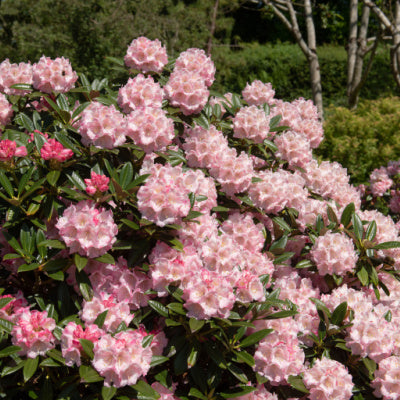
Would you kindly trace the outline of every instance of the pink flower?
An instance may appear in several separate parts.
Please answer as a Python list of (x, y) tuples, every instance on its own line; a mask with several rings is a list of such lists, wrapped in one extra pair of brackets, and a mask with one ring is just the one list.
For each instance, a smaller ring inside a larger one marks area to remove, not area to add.
[(21, 83), (28, 84), (32, 84), (32, 67), (30, 63), (10, 64), (9, 59), (5, 59), (0, 65), (0, 91), (6, 94), (11, 95), (20, 95), (22, 96), (30, 92), (30, 90), (26, 90), (12, 89), (11, 86), (15, 84), (19, 84)]
[(61, 346), (62, 354), (66, 361), (66, 365), (71, 366), (75, 364), (79, 367), (81, 364), (81, 357), (83, 349), (80, 343), (79, 339), (84, 339), (89, 340), (95, 344), (104, 333), (97, 325), (91, 324), (87, 325), (86, 328), (82, 328), (82, 326), (77, 324), (74, 322), (69, 322), (63, 330), (61, 337)]
[(6, 96), (4, 96), (1, 92), (0, 95), (0, 125), (7, 125), (11, 120), (11, 118), (13, 114), (12, 106), (7, 100)]
[(44, 355), (49, 350), (55, 347), (55, 342), (56, 340), (52, 333), (52, 332), (56, 326), (55, 319), (47, 317), (47, 311), (42, 312), (25, 310), (20, 316), (15, 326), (14, 324), (11, 334), (13, 345), (20, 346), (22, 350), (18, 353), (21, 355), (25, 355), (29, 358), (35, 358), (39, 355)]
[(100, 148), (112, 149), (125, 143), (125, 120), (124, 115), (117, 110), (114, 105), (106, 106), (97, 102), (92, 102), (81, 114), (81, 119), (77, 122), (79, 132), (82, 136), (82, 143), (86, 146), (93, 145)]
[(50, 94), (54, 91), (58, 93), (63, 93), (67, 92), (75, 86), (75, 83), (78, 78), (77, 72), (73, 71), (69, 60), (63, 57), (53, 60), (48, 57), (42, 56), (39, 61), (39, 62), (33, 65), (33, 87), (38, 90)]
[(154, 82), (154, 79), (150, 76), (146, 78), (142, 74), (138, 74), (134, 79), (130, 78), (125, 86), (123, 86), (119, 89), (118, 96), (118, 105), (122, 108), (123, 112), (128, 113), (138, 108), (144, 107), (161, 108), (164, 93), (163, 90), (158, 83)]
[(59, 231), (61, 237), (69, 248), (70, 254), (75, 253), (92, 258), (98, 257), (104, 254), (112, 248), (113, 243), (115, 243), (118, 230), (117, 226), (114, 222), (112, 212), (103, 208), (97, 209), (92, 201), (80, 201), (79, 203), (69, 206), (58, 220), (56, 227)]
[(380, 167), (382, 168), (376, 169), (371, 173), (370, 177), (371, 191), (374, 196), (379, 197), (383, 196), (383, 195), (393, 184), (393, 180), (389, 178), (389, 176), (385, 167)]
[(26, 300), (23, 296), (22, 292), (19, 291), (16, 295), (12, 296), (13, 295), (4, 295), (0, 296), (0, 299), (9, 298), (14, 299), (9, 303), (0, 309), (0, 317), (13, 323), (17, 322), (21, 314), (21, 313), (29, 311), (28, 304)]
[(214, 80), (215, 71), (216, 71), (214, 64), (210, 57), (207, 56), (204, 50), (196, 48), (190, 48), (180, 54), (175, 63), (174, 72), (185, 70), (194, 74), (198, 74), (204, 81), (207, 87), (211, 86)]
[(143, 107), (145, 108), (139, 108), (131, 112), (126, 118), (126, 128), (125, 135), (129, 137), (147, 153), (163, 150), (167, 146), (171, 144), (175, 136), (173, 120), (167, 117), (165, 111), (157, 108)]
[(259, 385), (256, 390), (246, 395), (235, 398), (238, 400), (278, 400), (277, 394), (273, 394), (266, 390), (264, 385)]
[(353, 241), (343, 234), (328, 232), (324, 235), (317, 238), (310, 253), (317, 266), (320, 275), (333, 274), (340, 275), (344, 275), (348, 272), (354, 272), (358, 258), (354, 248)]
[(86, 191), (89, 195), (93, 195), (97, 192), (105, 192), (108, 190), (109, 186), (109, 179), (107, 176), (95, 173), (94, 171), (91, 171), (91, 178), (89, 179), (84, 179), (86, 186)]
[(19, 146), (18, 148), (16, 142), (12, 141), (8, 139), (3, 139), (5, 140), (0, 141), (0, 161), (5, 162), (10, 162), (13, 158), (14, 157), (22, 157), (27, 155), (27, 150), (25, 146)]
[(129, 330), (120, 332), (113, 337), (110, 335), (105, 335), (94, 345), (94, 358), (92, 362), (93, 366), (105, 379), (104, 386), (110, 386), (121, 387), (129, 385), (134, 385), (141, 376), (145, 376), (150, 368), (152, 353), (150, 346), (143, 348), (142, 343), (143, 335), (137, 331)]
[(349, 400), (352, 396), (352, 390), (354, 385), (352, 381), (352, 377), (348, 372), (346, 367), (337, 361), (329, 359), (324, 357), (320, 360), (316, 360), (316, 361), (312, 368), (308, 369), (304, 372), (304, 376), (303, 380), (306, 387), (311, 393), (307, 396), (311, 400), (317, 400), (321, 399), (330, 400)]
[(41, 156), (44, 160), (49, 160), (53, 159), (58, 161), (63, 162), (67, 160), (73, 156), (73, 151), (69, 149), (64, 148), (64, 146), (60, 143), (54, 139), (49, 139), (42, 147), (40, 152)]
[(177, 70), (172, 73), (168, 82), (164, 88), (167, 98), (172, 106), (180, 108), (183, 114), (186, 115), (197, 114), (203, 109), (207, 102), (209, 94), (209, 92), (203, 78), (198, 74), (185, 70)]
[(124, 59), (126, 66), (137, 69), (144, 73), (152, 71), (160, 73), (168, 61), (167, 53), (165, 47), (161, 45), (161, 42), (157, 39), (153, 41), (145, 37), (140, 37), (133, 40), (129, 46)]
[(174, 397), (174, 393), (162, 385), (158, 382), (154, 382), (151, 386), (153, 389), (157, 391), (160, 395), (160, 400), (179, 400), (179, 398), (175, 396)]
[(375, 370), (375, 379), (371, 382), (371, 386), (375, 389), (374, 395), (385, 400), (396, 400), (400, 399), (400, 357), (396, 356), (392, 356), (387, 358), (386, 358), (379, 362), (379, 368)]
[(87, 324), (93, 324), (97, 317), (102, 313), (107, 310), (107, 314), (104, 322), (103, 329), (108, 332), (115, 332), (121, 323), (124, 322), (127, 327), (135, 316), (130, 311), (130, 309), (127, 300), (121, 301), (117, 301), (114, 296), (108, 294), (103, 292), (96, 293), (90, 301), (84, 300), (82, 306), (80, 313), (82, 319)]
[(268, 136), (270, 132), (270, 126), (269, 128), (270, 119), (263, 110), (253, 105), (253, 106), (241, 108), (235, 116), (233, 120), (234, 132), (234, 137), (239, 138), (246, 138), (252, 140), (256, 143), (262, 143)]
[(242, 92), (243, 97), (246, 102), (250, 105), (255, 105), (257, 106), (265, 104), (273, 105), (274, 101), (275, 90), (273, 90), (271, 83), (264, 83), (259, 80), (254, 80), (251, 84), (247, 84), (245, 88)]

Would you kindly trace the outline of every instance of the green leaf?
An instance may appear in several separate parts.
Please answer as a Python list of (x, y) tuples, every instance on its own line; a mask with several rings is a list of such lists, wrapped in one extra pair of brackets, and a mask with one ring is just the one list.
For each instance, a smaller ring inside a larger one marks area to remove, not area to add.
[(66, 176), (69, 180), (76, 188), (80, 190), (85, 191), (86, 187), (85, 183), (76, 171), (73, 171), (72, 174), (66, 174)]
[(79, 272), (82, 271), (87, 264), (88, 262), (88, 258), (80, 256), (78, 253), (75, 253), (74, 256), (74, 263), (76, 267)]
[(56, 249), (66, 249), (66, 245), (60, 241), (58, 240), (44, 240), (46, 241), (42, 241), (36, 246), (40, 247), (45, 246), (43, 247), (48, 247)]
[(187, 359), (187, 364), (189, 369), (195, 366), (197, 362), (200, 352), (198, 346), (194, 345), (192, 345), (191, 348), (189, 355)]
[(169, 316), (168, 311), (168, 309), (163, 305), (161, 303), (154, 300), (149, 300), (148, 303), (150, 307), (162, 316), (164, 317), (168, 317)]
[(19, 182), (18, 189), (18, 195), (19, 197), (25, 188), (33, 173), (35, 169), (35, 166), (31, 166), (28, 171), (23, 174)]
[(288, 383), (295, 389), (303, 393), (307, 393), (308, 394), (309, 392), (305, 386), (303, 381), (301, 377), (299, 376), (295, 376), (291, 375), (288, 379)]
[(127, 189), (129, 190), (145, 182), (150, 175), (151, 174), (143, 174), (145, 175), (137, 176), (135, 179), (128, 187)]
[(150, 335), (146, 335), (142, 340), (142, 347), (145, 348), (149, 346), (149, 344), (150, 346), (154, 337), (154, 335), (152, 334), (148, 334)]
[(288, 238), (287, 235), (284, 235), (278, 240), (271, 244), (269, 251), (273, 252), (273, 250), (280, 249), (284, 249), (286, 246)]
[(376, 362), (366, 357), (361, 359), (363, 360), (362, 361), (365, 366), (369, 372), (371, 379), (374, 375), (375, 370), (376, 372), (377, 366)]
[(399, 248), (400, 246), (400, 242), (396, 241), (388, 241), (390, 242), (386, 242), (380, 243), (374, 246), (373, 248), (377, 250), (382, 249), (382, 250), (384, 249)]
[(357, 272), (357, 276), (363, 286), (367, 286), (369, 282), (369, 278), (367, 270), (363, 267)]
[(325, 312), (329, 319), (330, 317), (331, 319), (331, 313), (330, 311), (324, 303), (320, 300), (316, 298), (312, 298), (311, 296), (310, 300), (316, 305), (317, 310), (319, 310)]
[(247, 347), (260, 342), (260, 341), (272, 332), (273, 332), (273, 329), (263, 329), (261, 330), (256, 332), (248, 336), (244, 339), (242, 341), (240, 344), (240, 347)]
[(292, 228), (280, 217), (275, 217), (271, 219), (273, 220), (273, 222), (280, 227), (283, 231), (288, 232), (292, 231)]
[(220, 396), (224, 398), (234, 398), (244, 396), (256, 390), (257, 390), (257, 388), (250, 386), (240, 386), (240, 390), (239, 388), (235, 388), (232, 392), (229, 392), (219, 393)]
[(81, 114), (90, 104), (90, 102), (86, 102), (81, 104), (73, 111), (72, 118), (73, 120)]
[(103, 400), (110, 400), (113, 398), (117, 391), (117, 388), (112, 386), (108, 387), (107, 386), (103, 386), (101, 390), (101, 393)]
[(123, 189), (126, 189), (132, 180), (133, 178), (133, 167), (131, 163), (132, 162), (127, 162), (123, 167), (121, 170), (119, 178), (119, 183)]
[(209, 398), (206, 396), (197, 389), (192, 387), (189, 392), (189, 396), (195, 397), (197, 399), (206, 400)]
[(302, 269), (308, 268), (313, 266), (312, 262), (308, 260), (303, 260), (299, 262), (298, 262), (295, 267), (295, 268)]
[(27, 91), (29, 90), (33, 90), (33, 88), (31, 84), (22, 83), (18, 83), (10, 86), (10, 88), (21, 90)]
[(91, 383), (102, 381), (105, 379), (99, 375), (92, 367), (84, 365), (79, 366), (79, 373), (81, 378), (84, 382)]
[(364, 230), (362, 222), (360, 218), (357, 214), (354, 213), (352, 217), (352, 221), (355, 237), (360, 241), (362, 240), (364, 232)]
[(354, 203), (349, 203), (345, 208), (342, 213), (341, 219), (341, 223), (344, 227), (348, 227), (349, 223), (351, 222), (351, 218), (354, 212), (355, 212), (355, 208)]
[(191, 210), (185, 218), (182, 219), (185, 221), (187, 221), (192, 220), (203, 215), (204, 215), (204, 214), (198, 211)]
[(278, 147), (272, 142), (266, 139), (263, 142), (263, 144), (267, 147), (274, 153), (278, 151)]
[(37, 369), (39, 362), (39, 356), (35, 357), (37, 358), (28, 358), (25, 363), (23, 369), (23, 373), (24, 381), (26, 382), (33, 376)]
[(207, 130), (211, 127), (210, 126), (209, 122), (206, 116), (202, 113), (198, 116), (199, 117), (193, 118), (193, 122), (194, 122), (201, 127), (206, 130)]
[(58, 362), (63, 365), (65, 365), (65, 360), (62, 355), (61, 351), (56, 349), (52, 349), (46, 352), (47, 355)]
[(61, 173), (57, 170), (53, 170), (46, 175), (46, 179), (51, 186), (54, 186), (57, 182), (59, 178)]
[(161, 356), (153, 356), (151, 362), (150, 366), (153, 367), (159, 365), (168, 361), (169, 361), (169, 357)]
[(80, 271), (76, 270), (75, 274), (77, 282), (79, 286), (80, 291), (85, 300), (90, 301), (93, 295), (93, 291), (90, 280), (89, 279), (87, 275), (84, 271)]
[[(0, 301), (0, 309), (4, 307), (12, 301), (16, 299), (12, 297), (4, 297), (6, 298), (1, 298)], [(4, 258), (3, 259), (4, 261)]]
[(11, 374), (19, 370), (24, 366), (25, 362), (25, 359), (24, 361), (20, 361), (16, 366), (11, 367), (5, 366), (1, 373), (1, 377), (3, 377)]
[(61, 92), (58, 96), (56, 101), (58, 106), (59, 106), (61, 110), (68, 111), (69, 111), (69, 105), (67, 97), (62, 93)]
[(335, 325), (340, 326), (342, 323), (346, 315), (347, 311), (347, 306), (348, 308), (347, 302), (342, 302), (342, 303), (338, 305), (332, 313), (331, 320), (331, 322)]
[(132, 221), (127, 219), (121, 219), (120, 221), (129, 227), (134, 230), (138, 230), (140, 229), (139, 225)]
[(213, 207), (212, 210), (214, 212), (229, 212), (230, 210), (229, 208), (221, 206), (215, 206), (217, 207)]
[(243, 370), (236, 365), (234, 364), (228, 364), (227, 369), (241, 382), (247, 384), (249, 381), (249, 379), (243, 371)]
[(19, 125), (23, 127), (29, 132), (33, 132), (35, 128), (34, 129), (34, 125), (31, 119), (25, 114), (21, 112), (15, 117), (15, 122)]
[(138, 399), (141, 400), (156, 400), (160, 398), (160, 395), (147, 383), (142, 380), (141, 380), (136, 383), (137, 384), (130, 386), (138, 392)]
[(99, 257), (95, 258), (96, 261), (107, 264), (115, 265), (115, 260), (112, 255), (111, 255), (108, 253), (105, 254)]
[(79, 341), (82, 347), (82, 348), (88, 357), (92, 360), (94, 356), (93, 350), (94, 346), (93, 342), (89, 340), (80, 338)]
[(63, 365), (59, 363), (50, 357), (42, 361), (39, 365), (39, 366), (44, 367), (56, 367), (58, 368), (62, 366)]
[(189, 326), (192, 333), (198, 331), (204, 326), (205, 322), (204, 320), (198, 320), (194, 318), (190, 318), (189, 322)]
[(100, 329), (102, 329), (106, 318), (108, 313), (108, 310), (106, 310), (104, 311), (98, 315), (94, 322)]
[(167, 304), (168, 309), (169, 309), (175, 313), (182, 315), (186, 315), (186, 313), (184, 309), (183, 310), (183, 305), (180, 303), (174, 302)]
[(286, 261), (294, 256), (296, 254), (293, 252), (287, 252), (285, 253), (284, 253), (275, 257), (273, 261), (274, 264), (277, 265), (281, 265), (285, 263), (285, 261)]
[(13, 187), (10, 181), (4, 172), (0, 170), (0, 183), (10, 197), (11, 198), (13, 197), (13, 193), (14, 193)]
[(252, 356), (247, 352), (243, 350), (241, 351), (234, 351), (234, 353), (239, 361), (241, 361), (252, 367), (255, 365), (255, 361), (253, 356)]
[(371, 221), (368, 226), (366, 232), (366, 239), (369, 241), (373, 241), (374, 237), (375, 238), (377, 230), (377, 225), (375, 221)]
[(16, 353), (21, 350), (21, 347), (19, 346), (8, 346), (0, 351), (0, 358), (9, 356)]

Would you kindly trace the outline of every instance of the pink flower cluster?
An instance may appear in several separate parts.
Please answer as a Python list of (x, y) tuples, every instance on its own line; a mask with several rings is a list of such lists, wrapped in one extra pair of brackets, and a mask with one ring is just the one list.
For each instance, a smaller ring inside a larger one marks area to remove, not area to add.
[(400, 357), (396, 356), (391, 356), (379, 362), (379, 368), (375, 372), (375, 378), (370, 385), (375, 389), (374, 395), (380, 398), (387, 400), (396, 400), (400, 399)]
[(41, 157), (45, 160), (55, 160), (61, 162), (63, 162), (71, 158), (74, 154), (72, 150), (64, 148), (64, 146), (60, 143), (54, 139), (48, 139), (46, 143), (45, 142), (40, 151)]
[(370, 184), (371, 190), (373, 195), (378, 197), (383, 196), (386, 192), (393, 184), (393, 180), (389, 178), (389, 176), (386, 168), (384, 167), (380, 167), (382, 168), (376, 169), (371, 173), (370, 178)]
[(5, 140), (0, 141), (0, 161), (5, 162), (9, 162), (13, 160), (13, 157), (23, 157), (27, 155), (27, 150), (25, 146), (21, 146), (17, 147), (16, 141), (12, 141), (8, 139), (3, 139)]
[(127, 67), (136, 69), (144, 73), (150, 72), (154, 71), (160, 73), (168, 61), (167, 53), (165, 47), (161, 45), (161, 42), (157, 39), (153, 41), (145, 37), (140, 37), (133, 40), (129, 46), (126, 54), (124, 60)]
[(0, 296), (0, 299), (4, 299), (8, 298), (12, 299), (8, 304), (0, 309), (0, 317), (13, 323), (15, 323), (18, 321), (20, 314), (29, 310), (28, 304), (22, 293), (20, 291), (14, 296), (8, 295), (4, 295)]
[(270, 125), (269, 127), (270, 120), (269, 116), (261, 109), (260, 109), (254, 105), (253, 106), (241, 108), (235, 116), (233, 120), (234, 135), (233, 136), (237, 138), (246, 138), (252, 140), (256, 143), (262, 143), (264, 139), (266, 139), (270, 133)]
[(109, 186), (109, 179), (107, 176), (95, 173), (94, 171), (91, 171), (91, 178), (89, 179), (85, 179), (84, 181), (86, 185), (86, 191), (89, 195), (93, 195), (100, 192), (105, 192), (108, 190)]
[(166, 112), (159, 108), (143, 107), (145, 108), (139, 108), (131, 112), (126, 118), (126, 126), (125, 135), (129, 137), (148, 154), (156, 151), (164, 150), (167, 146), (171, 144), (175, 136), (173, 120), (166, 116)]
[(333, 233), (327, 232), (324, 236), (319, 236), (316, 240), (310, 254), (317, 266), (319, 274), (324, 275), (329, 274), (344, 275), (348, 272), (354, 272), (358, 258), (354, 248), (353, 241), (342, 233)]
[(106, 106), (97, 102), (92, 102), (81, 114), (81, 118), (77, 123), (79, 133), (82, 135), (82, 143), (86, 146), (93, 145), (100, 148), (112, 149), (125, 143), (125, 133), (126, 125), (124, 115), (117, 110), (114, 105)]
[(247, 83), (245, 88), (242, 92), (242, 95), (245, 101), (250, 105), (260, 106), (264, 104), (273, 105), (275, 101), (274, 97), (275, 95), (275, 91), (272, 87), (272, 83), (264, 83), (259, 80), (254, 80), (251, 84)]
[(158, 83), (154, 82), (154, 79), (150, 76), (146, 77), (140, 74), (133, 78), (129, 78), (127, 84), (119, 89), (118, 96), (118, 103), (124, 113), (128, 113), (138, 108), (146, 107), (161, 108), (163, 97), (163, 90)]
[(0, 92), (10, 95), (19, 95), (23, 96), (29, 92), (29, 90), (25, 90), (15, 89), (11, 88), (12, 85), (24, 83), (25, 84), (32, 84), (33, 80), (32, 73), (32, 65), (29, 63), (21, 63), (17, 64), (15, 63), (11, 64), (8, 58), (0, 64)]
[(95, 343), (94, 350), (94, 357), (92, 364), (99, 374), (105, 378), (104, 385), (109, 386), (121, 387), (129, 385), (134, 385), (141, 376), (145, 376), (150, 368), (151, 359), (153, 354), (150, 346), (143, 348), (142, 343), (143, 335), (137, 330), (129, 330), (117, 333), (114, 337), (108, 334), (104, 335)]
[(78, 78), (77, 72), (73, 71), (69, 60), (63, 57), (59, 58), (59, 57), (53, 60), (48, 57), (42, 56), (38, 63), (34, 64), (32, 71), (33, 87), (45, 93), (51, 94), (52, 92), (63, 93), (67, 92), (73, 88)]
[(327, 400), (349, 400), (352, 396), (352, 390), (354, 385), (352, 381), (352, 377), (344, 366), (337, 361), (323, 357), (321, 360), (317, 360), (313, 366), (305, 371), (303, 380), (305, 385), (310, 392), (308, 396), (309, 400), (318, 400), (322, 399)]
[(0, 125), (7, 125), (11, 120), (11, 118), (13, 114), (12, 106), (8, 101), (5, 95), (1, 93), (0, 94)]
[(117, 226), (113, 220), (113, 213), (103, 208), (98, 209), (92, 201), (80, 201), (79, 203), (69, 206), (58, 220), (56, 227), (59, 231), (59, 234), (69, 248), (70, 254), (75, 253), (92, 258), (98, 257), (104, 254), (112, 248), (113, 243), (115, 243), (118, 230)]
[(13, 345), (20, 346), (21, 348), (20, 355), (25, 355), (29, 358), (35, 358), (39, 355), (44, 355), (49, 350), (55, 347), (56, 339), (52, 333), (56, 326), (55, 320), (52, 318), (48, 318), (47, 311), (40, 312), (35, 310), (31, 311), (27, 309), (19, 315), (19, 317), (11, 332)]

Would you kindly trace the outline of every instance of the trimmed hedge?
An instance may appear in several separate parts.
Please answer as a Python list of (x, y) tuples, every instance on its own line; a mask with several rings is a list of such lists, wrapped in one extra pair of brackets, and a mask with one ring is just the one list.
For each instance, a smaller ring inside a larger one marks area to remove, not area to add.
[(339, 162), (348, 169), (354, 183), (363, 183), (368, 181), (369, 173), (374, 169), (386, 164), (391, 160), (398, 160), (400, 156), (400, 97), (389, 97), (371, 101), (365, 100), (361, 101), (356, 111), (351, 111), (343, 107), (331, 107), (327, 109), (325, 125), (325, 138), (316, 152), (321, 158)]

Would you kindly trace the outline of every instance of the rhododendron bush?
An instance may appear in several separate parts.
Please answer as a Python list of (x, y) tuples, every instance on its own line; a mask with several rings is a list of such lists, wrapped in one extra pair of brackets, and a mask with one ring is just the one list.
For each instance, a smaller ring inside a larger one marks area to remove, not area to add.
[[(350, 184), (346, 170), (336, 163), (315, 161), (312, 152), (324, 137), (314, 104), (302, 98), (290, 103), (276, 99), (272, 86), (258, 81), (248, 84), (241, 95), (213, 93), (211, 87), (216, 72), (212, 60), (200, 49), (189, 49), (171, 61), (161, 43), (143, 37), (133, 40), (123, 61), (113, 59), (126, 76), (125, 84), (111, 84), (107, 80), (91, 82), (74, 72), (68, 60), (42, 57), (36, 64), (11, 64), (7, 59), (0, 64), (0, 210), (1, 214), (0, 393), (6, 399), (227, 399), (400, 399), (400, 251), (398, 224), (375, 209), (362, 209), (361, 191)], [(377, 195), (392, 186), (391, 177), (378, 170), (372, 189)]]

